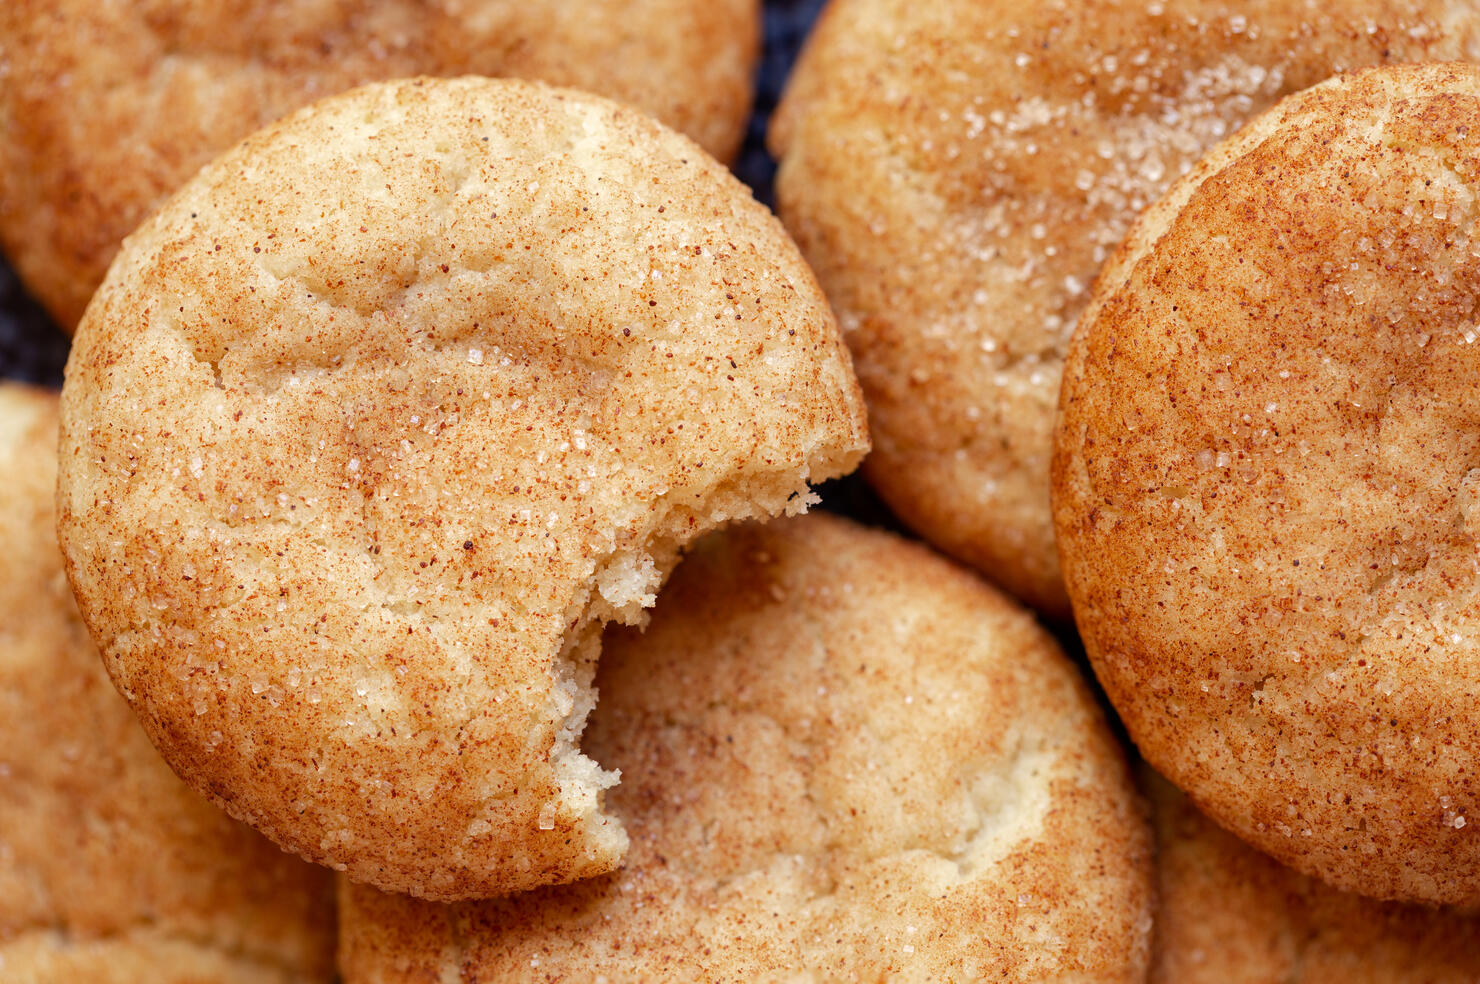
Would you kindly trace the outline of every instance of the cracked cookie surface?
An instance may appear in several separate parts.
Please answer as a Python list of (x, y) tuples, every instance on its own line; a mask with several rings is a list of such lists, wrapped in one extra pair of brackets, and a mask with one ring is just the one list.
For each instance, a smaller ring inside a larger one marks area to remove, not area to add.
[(334, 903), (329, 873), (289, 855), (205, 801), (171, 773), (109, 681), (70, 594), (53, 534), (58, 410), (56, 395), (6, 383), (0, 386), (0, 462), (9, 477), (0, 490), (0, 978), (32, 984), (154, 984), (326, 984), (333, 979)]
[(205, 2), (166, 0), (100, 4), (87, 0), (9, 0), (0, 7), (0, 133), (0, 244), (26, 283), (66, 332), (74, 328), (121, 241), (195, 171), (247, 134), (314, 100), (370, 82), (419, 75), (520, 77), (586, 89), (633, 105), (690, 135), (722, 160), (733, 156), (743, 135), (760, 35), (760, 4), (755, 0), (435, 0), (212, 0)]
[(690, 141), (606, 100), (529, 83), (465, 79), (384, 83), (324, 101), (245, 141), (190, 184), (129, 243), (77, 335), (65, 389), (60, 525), (70, 576), (114, 677), (169, 760), (188, 780), (292, 850), (385, 888), (438, 898), (483, 897), (610, 871), (626, 846), (619, 825), (600, 812), (600, 791), (616, 780), (578, 750), (603, 622), (639, 621), (684, 541), (727, 521), (797, 510), (811, 499), (807, 484), (851, 471), (868, 446), (857, 385), (827, 305), (784, 231), (738, 182)]
[(645, 633), (608, 631), (590, 745), (625, 776), (609, 798), (634, 838), (628, 863), (612, 876), (489, 903), (439, 906), (342, 884), (341, 965), (347, 984), (423, 981), (976, 981), (1144, 981), (1148, 947), (1150, 891), (1149, 835), (1119, 753), (1078, 674), (1029, 615), (973, 576), (919, 546), (821, 513), (718, 533), (700, 543), (673, 576)]
[(1480, 903), (1480, 777), (1473, 766), (1480, 751), (1480, 592), (1474, 500), (1480, 457), (1479, 245), (1474, 224), (1480, 169), (1480, 68), (1443, 65), (1369, 70), (1294, 95), (1219, 147), (1142, 218), (1105, 272), (1070, 353), (1053, 465), (1056, 523), (1074, 613), (1096, 672), (1144, 756), (1221, 824), (1275, 857), (1344, 889), (1386, 898), (1469, 904)]

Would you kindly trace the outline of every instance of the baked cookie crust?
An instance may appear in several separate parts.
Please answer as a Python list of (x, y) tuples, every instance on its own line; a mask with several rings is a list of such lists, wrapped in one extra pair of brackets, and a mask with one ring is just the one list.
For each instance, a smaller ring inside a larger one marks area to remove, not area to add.
[(1151, 874), (1147, 825), (1120, 753), (1080, 676), (1031, 616), (974, 576), (916, 544), (820, 513), (725, 531), (703, 541), (677, 571), (644, 634), (625, 629), (608, 632), (591, 747), (625, 774), (610, 800), (634, 838), (627, 865), (613, 875), (488, 903), (438, 906), (343, 882), (340, 963), (347, 984), (402, 984), (413, 981), (512, 981), (705, 982), (763, 980), (1144, 982), (1150, 933)]
[(851, 471), (868, 447), (858, 387), (825, 300), (778, 222), (698, 146), (635, 112), (591, 96), (529, 83), (470, 79), (387, 82), (324, 101), (252, 137), (205, 170), (130, 240), (76, 336), (65, 387), (59, 529), (74, 587), (114, 678), (171, 764), (194, 785), (289, 848), (387, 889), (444, 899), (488, 896), (610, 871), (626, 847), (619, 825), (600, 811), (600, 792), (616, 780), (578, 750), (603, 622), (638, 622), (684, 542), (723, 522), (805, 509), (809, 483)]
[(317, 99), (375, 81), (423, 75), (520, 77), (584, 89), (631, 104), (690, 136), (723, 161), (735, 155), (744, 133), (760, 39), (759, 0), (265, 0), (144, 0), (101, 4), (91, 0), (7, 0), (0, 8), (0, 61), (6, 63), (0, 113), (0, 248), (64, 331), (72, 332), (123, 239), (200, 168), (252, 132)]
[(335, 907), (330, 873), (289, 855), (204, 800), (172, 774), (109, 681), (71, 596), (54, 536), (58, 400), (52, 393), (5, 382), (0, 388), (0, 541), (0, 886), (0, 977), (25, 984), (200, 984), (328, 984), (334, 977)]
[(1480, 51), (1480, 11), (1468, 0), (1356, 0), (1325, 6), (1294, 0), (934, 0), (832, 0), (809, 41), (773, 122), (769, 140), (778, 159), (777, 206), (837, 310), (867, 397), (875, 448), (863, 472), (906, 525), (1053, 619), (1070, 617), (1053, 537), (1049, 489), (1051, 434), (1066, 347), (1099, 272), (1136, 217), (1212, 146), (1281, 98), (1340, 72), (1383, 62), (1474, 59)]
[(1473, 347), (1480, 267), (1470, 227), (1480, 175), (1480, 68), (1440, 64), (1377, 69), (1342, 77), (1290, 98), (1219, 147), (1145, 215), (1103, 275), (1070, 353), (1054, 460), (1055, 519), (1075, 616), (1095, 671), (1144, 756), (1218, 822), (1282, 861), (1343, 889), (1385, 898), (1473, 905), (1480, 900), (1480, 833), (1470, 821), (1480, 803), (1479, 622), (1473, 497), (1480, 440), (1474, 396), (1480, 365)]

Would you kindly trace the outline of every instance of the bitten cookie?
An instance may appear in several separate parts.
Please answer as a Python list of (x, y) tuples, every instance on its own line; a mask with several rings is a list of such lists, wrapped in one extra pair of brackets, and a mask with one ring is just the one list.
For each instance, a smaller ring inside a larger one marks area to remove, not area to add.
[(866, 393), (876, 448), (864, 469), (870, 481), (906, 524), (1053, 618), (1069, 615), (1053, 539), (1049, 495), (1051, 431), (1066, 345), (1100, 267), (1137, 215), (1214, 144), (1280, 98), (1344, 70), (1387, 61), (1458, 59), (1480, 54), (1480, 10), (1469, 0), (1355, 0), (1332, 6), (1292, 0), (934, 0), (833, 0), (793, 75), (770, 137), (779, 160), (778, 207), (838, 311)]
[(691, 136), (723, 161), (734, 155), (743, 137), (760, 34), (760, 3), (755, 0), (464, 0), (230, 0), (97, 3), (92, 0), (6, 0), (0, 7), (0, 135), (0, 245), (31, 290), (66, 332), (72, 331), (123, 238), (199, 168), (249, 133), (312, 101), (372, 81), (426, 74), (449, 76), (468, 74), (530, 78), (586, 89), (632, 104)]
[(1479, 349), (1480, 246), (1471, 233), (1480, 181), (1480, 68), (1454, 65), (1373, 69), (1292, 96), (1218, 148), (1142, 218), (1104, 274), (1070, 353), (1054, 460), (1056, 520), (1067, 583), (1087, 650), (1111, 700), (1147, 759), (1223, 825), (1279, 859), (1338, 887), (1384, 898), (1480, 904), (1480, 772), (1480, 621), (1476, 497), (1480, 458)]
[(348, 984), (449, 980), (556, 981), (1144, 981), (1147, 965), (1151, 902), (1149, 833), (1118, 748), (1076, 672), (1030, 616), (974, 577), (921, 547), (823, 514), (733, 530), (705, 540), (675, 573), (646, 632), (608, 632), (590, 745), (625, 777), (609, 798), (633, 835), (628, 864), (610, 876), (484, 904), (439, 906), (342, 882), (341, 970)]
[(27, 984), (197, 984), (327, 984), (333, 978), (334, 904), (329, 874), (283, 852), (199, 797), (170, 773), (109, 681), (70, 595), (53, 532), (58, 416), (56, 395), (9, 384), (0, 386), (0, 568), (0, 917), (0, 979)]
[(619, 825), (599, 812), (600, 791), (616, 780), (578, 750), (604, 621), (638, 622), (684, 542), (719, 523), (804, 508), (809, 483), (851, 471), (868, 447), (860, 395), (826, 301), (778, 222), (697, 145), (607, 100), (534, 84), (469, 79), (383, 83), (324, 101), (253, 137), (207, 168), (129, 241), (78, 332), (65, 385), (60, 531), (75, 589), (112, 674), (166, 757), (186, 779), (287, 847), (387, 889), (446, 899), (488, 896), (610, 871), (626, 847)]
[(1158, 853), (1158, 903), (1154, 934), (1152, 984), (1472, 984), (1480, 978), (1480, 915), (1420, 906), (1380, 902), (1335, 890), (1279, 864), (1217, 827), (1166, 781), (1146, 770), (1146, 787), (1152, 800)]

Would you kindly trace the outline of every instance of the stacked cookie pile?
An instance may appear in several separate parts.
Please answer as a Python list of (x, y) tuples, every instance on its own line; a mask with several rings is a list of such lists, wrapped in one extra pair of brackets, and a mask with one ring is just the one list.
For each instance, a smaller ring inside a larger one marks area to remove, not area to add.
[[(834, 0), (815, 29), (771, 129), (783, 228), (711, 155), (734, 153), (745, 112), (759, 10), (648, 0), (616, 15), (604, 4), (328, 4), (113, 7), (14, 5), (0, 13), (0, 244), (64, 326), (80, 317), (62, 396), (0, 390), (4, 449), (19, 476), (0, 515), (17, 567), (0, 588), (16, 653), (0, 657), (0, 886), (0, 979), (326, 981), (375, 982), (578, 980), (1473, 980), (1480, 971), (1480, 924), (1463, 910), (1479, 902), (1477, 730), (1470, 395), (1480, 260), (1470, 229), (1480, 163), (1480, 13), (1459, 2), (1360, 3), (1338, 17), (1293, 4)], [(815, 512), (813, 486), (859, 464), (907, 525), (975, 572), (895, 535)], [(1086, 678), (1034, 618), (982, 574), (1056, 622), (1072, 611), (1095, 675), (1148, 767), (1150, 814)]]

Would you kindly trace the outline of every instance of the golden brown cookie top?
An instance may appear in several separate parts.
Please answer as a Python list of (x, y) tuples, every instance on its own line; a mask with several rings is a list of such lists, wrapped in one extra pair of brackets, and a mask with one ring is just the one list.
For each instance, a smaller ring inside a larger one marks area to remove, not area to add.
[(1338, 981), (1354, 984), (1468, 984), (1480, 978), (1480, 915), (1423, 906), (1381, 902), (1335, 890), (1283, 866), (1235, 838), (1198, 812), (1181, 792), (1146, 769), (1145, 786), (1152, 802), (1158, 854), (1158, 903), (1154, 935), (1152, 984), (1315, 984)]
[(634, 839), (626, 866), (610, 876), (493, 902), (442, 907), (345, 884), (341, 964), (347, 983), (458, 979), (486, 981), (981, 980), (1145, 980), (1151, 897), (1147, 831), (1120, 754), (1076, 672), (1030, 616), (974, 577), (914, 544), (822, 514), (731, 530), (703, 541), (677, 571), (645, 632), (609, 631), (599, 682), (603, 694), (588, 741), (602, 760), (622, 769), (624, 782), (608, 795)]
[(743, 136), (760, 33), (760, 4), (754, 0), (640, 0), (621, 4), (595, 0), (233, 0), (96, 3), (91, 0), (8, 0), (0, 9), (0, 59), (7, 64), (0, 102), (0, 244), (27, 284), (66, 331), (72, 331), (122, 239), (199, 168), (249, 133), (314, 100), (369, 82), (418, 74), (528, 77), (589, 90), (629, 103), (693, 137), (722, 160), (734, 155)]
[(334, 928), (332, 892), (327, 873), (292, 857), (201, 799), (170, 772), (111, 685), (72, 600), (53, 533), (58, 416), (56, 395), (5, 383), (0, 389), (0, 554), (0, 976), (9, 981), (64, 982), (220, 981), (235, 984), (309, 984), (331, 980)]
[(1076, 341), (1066, 375), (1054, 468), (1057, 528), (1076, 617), (1100, 679), (1146, 757), (1224, 825), (1284, 861), (1347, 889), (1387, 898), (1480, 902), (1480, 833), (1467, 821), (1480, 802), (1473, 762), (1480, 745), (1473, 695), (1480, 687), (1472, 494), (1480, 448), (1476, 419), (1475, 301), (1480, 275), (1469, 225), (1480, 180), (1480, 69), (1453, 65), (1373, 70), (1333, 81), (1290, 98), (1219, 148), (1145, 215), (1103, 277)]
[(719, 523), (802, 508), (808, 484), (852, 470), (867, 447), (860, 396), (828, 306), (782, 228), (735, 179), (690, 141), (606, 100), (535, 84), (470, 79), (387, 83), (326, 100), (249, 139), (201, 173), (129, 242), (77, 334), (64, 395), (61, 534), (82, 608), (119, 684), (170, 761), (187, 779), (291, 849), (389, 889), (443, 898), (481, 897), (608, 871), (625, 848), (619, 826), (600, 813), (600, 790), (615, 780), (578, 752), (602, 622), (638, 620), (684, 542)]
[(1053, 539), (1048, 482), (1053, 418), (1066, 345), (1100, 268), (1138, 214), (1217, 142), (1282, 97), (1342, 71), (1382, 62), (1469, 58), (1480, 54), (1480, 11), (1468, 0), (1359, 0), (1328, 6), (1297, 0), (835, 0), (821, 20), (788, 87), (770, 138), (781, 162), (777, 183), (780, 210), (838, 311), (868, 399), (876, 449), (864, 471), (903, 520), (939, 547), (974, 566), (1049, 616), (1069, 615)]

